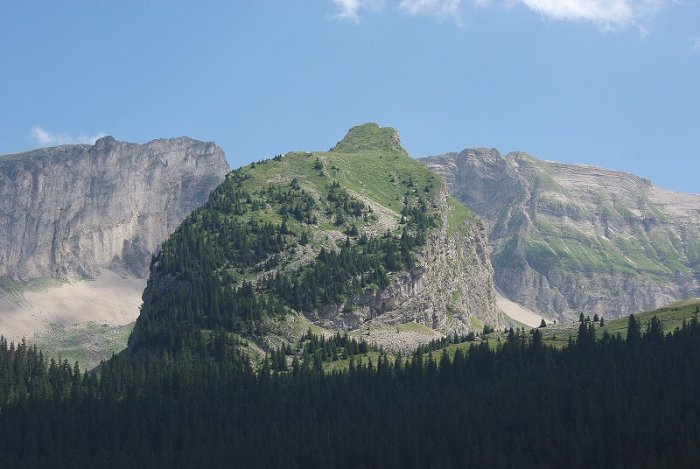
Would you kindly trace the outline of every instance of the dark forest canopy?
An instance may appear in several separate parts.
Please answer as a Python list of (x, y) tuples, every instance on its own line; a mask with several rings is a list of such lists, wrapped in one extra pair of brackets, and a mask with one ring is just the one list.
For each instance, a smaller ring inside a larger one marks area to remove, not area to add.
[[(348, 371), (323, 373), (313, 361), (294, 364), (288, 371), (252, 370), (229, 336), (222, 333), (173, 355), (114, 358), (92, 374), (81, 374), (67, 363), (47, 362), (34, 347), (0, 343), (0, 467), (558, 467), (696, 467), (700, 457), (698, 396), (700, 392), (700, 326), (696, 319), (666, 336), (656, 320), (642, 332), (632, 319), (627, 340), (607, 334), (596, 341), (593, 325), (581, 324), (578, 338), (562, 350), (543, 345), (539, 329), (530, 334), (512, 333), (496, 351), (485, 342), (475, 343), (464, 354), (460, 349), (451, 360), (445, 353), (435, 360), (419, 354), (392, 363), (383, 355), (373, 363), (353, 361)], [(309, 349), (326, 350), (330, 346), (317, 340)], [(347, 346), (341, 338), (334, 346)]]

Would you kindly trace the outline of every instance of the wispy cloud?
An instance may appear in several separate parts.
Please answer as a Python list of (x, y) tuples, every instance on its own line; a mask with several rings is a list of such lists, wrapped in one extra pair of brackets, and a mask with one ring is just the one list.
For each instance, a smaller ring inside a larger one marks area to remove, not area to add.
[(412, 16), (421, 15), (430, 15), (442, 18), (451, 17), (461, 24), (461, 19), (459, 11), (463, 0), (400, 0), (398, 8)]
[(546, 17), (557, 20), (574, 21), (585, 21), (594, 23), (607, 28), (624, 27), (635, 24), (648, 18), (657, 12), (666, 5), (672, 3), (672, 0), (517, 0), (523, 4)]
[[(605, 29), (616, 29), (634, 25), (645, 31), (641, 24), (666, 6), (677, 2), (679, 0), (393, 0), (391, 3), (400, 10), (412, 16), (427, 15), (443, 18), (450, 17), (461, 23), (461, 12), (466, 4), (482, 7), (496, 5), (509, 7), (522, 5), (552, 20), (569, 21), (581, 21), (593, 23)], [(339, 9), (334, 17), (359, 22), (362, 10), (380, 10), (384, 5), (384, 0), (331, 0)]]
[(333, 17), (335, 18), (348, 20), (356, 23), (360, 21), (360, 10), (373, 10), (375, 11), (381, 9), (384, 5), (384, 0), (331, 0), (333, 4), (335, 4), (337, 8), (337, 13)]
[(93, 144), (98, 139), (106, 135), (103, 131), (93, 135), (86, 135), (82, 134), (75, 136), (65, 133), (56, 133), (46, 130), (39, 126), (33, 126), (30, 133), (37, 144), (41, 146), (52, 146), (66, 144)]
[(690, 37), (691, 43), (691, 49), (695, 52), (700, 52), (700, 36)]

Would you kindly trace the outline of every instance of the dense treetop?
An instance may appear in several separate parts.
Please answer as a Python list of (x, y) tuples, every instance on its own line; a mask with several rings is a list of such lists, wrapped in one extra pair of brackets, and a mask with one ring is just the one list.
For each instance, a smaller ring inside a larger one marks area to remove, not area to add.
[(383, 354), (374, 362), (351, 359), (349, 370), (322, 373), (318, 357), (351, 351), (357, 346), (339, 336), (330, 340), (307, 337), (306, 360), (296, 361), (286, 370), (271, 366), (254, 373), (224, 333), (157, 360), (122, 356), (105, 363), (97, 374), (81, 374), (67, 363), (47, 362), (35, 348), (0, 341), (0, 467), (419, 467), (695, 467), (700, 456), (697, 438), (700, 426), (697, 398), (700, 388), (700, 325), (695, 320), (664, 336), (658, 319), (640, 331), (638, 322), (630, 320), (627, 340), (606, 334), (596, 341), (594, 324), (581, 323), (578, 338), (561, 350), (543, 344), (540, 329), (528, 334), (514, 332), (495, 350), (485, 342), (475, 343), (465, 352), (458, 350), (452, 358), (439, 351), (436, 359), (417, 354), (391, 361)]

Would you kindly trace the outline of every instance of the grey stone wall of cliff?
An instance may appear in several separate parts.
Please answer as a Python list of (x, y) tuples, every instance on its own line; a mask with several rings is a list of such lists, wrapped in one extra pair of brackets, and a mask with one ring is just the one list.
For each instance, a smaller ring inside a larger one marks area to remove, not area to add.
[(435, 200), (435, 207), (442, 221), (442, 226), (430, 234), (427, 244), (419, 254), (416, 267), (410, 271), (398, 274), (387, 288), (372, 292), (368, 291), (344, 304), (326, 306), (308, 314), (309, 319), (323, 327), (349, 331), (371, 323), (390, 325), (414, 322), (419, 323), (444, 334), (465, 333), (474, 330), (472, 317), (498, 328), (503, 326), (502, 318), (496, 304), (496, 298), (493, 281), (493, 271), (488, 253), (488, 240), (485, 225), (475, 217), (469, 220), (458, 230), (450, 234), (448, 216), (451, 209), (447, 201), (448, 191), (444, 186)]
[(117, 141), (111, 137), (104, 137), (92, 145), (66, 145), (17, 154), (0, 156), (0, 275), (22, 281), (38, 277), (69, 278), (93, 278), (102, 268), (125, 269), (140, 277), (146, 276), (151, 255), (193, 209), (207, 200), (209, 192), (222, 181), (229, 168), (222, 150), (214, 144), (197, 141), (186, 137), (155, 140), (142, 145)]
[(503, 156), (494, 149), (476, 149), (423, 159), (429, 168), (445, 177), (452, 193), (488, 223), (496, 285), (511, 299), (549, 318), (577, 318), (579, 312), (614, 317), (659, 307), (674, 301), (700, 295), (700, 195), (678, 193), (656, 187), (648, 180), (629, 174), (586, 165), (563, 164), (538, 160), (523, 153), (513, 153)]

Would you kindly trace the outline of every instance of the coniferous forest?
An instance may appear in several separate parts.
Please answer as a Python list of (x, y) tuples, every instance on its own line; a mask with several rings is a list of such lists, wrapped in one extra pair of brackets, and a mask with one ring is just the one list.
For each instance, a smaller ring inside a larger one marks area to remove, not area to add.
[[(472, 344), (465, 354), (460, 349), (452, 357), (417, 354), (391, 361), (382, 354), (376, 363), (352, 361), (348, 371), (322, 372), (319, 361), (295, 361), (288, 371), (252, 370), (229, 336), (221, 334), (171, 355), (118, 356), (94, 372), (81, 374), (76, 366), (46, 360), (38, 350), (25, 344), (0, 343), (0, 467), (408, 467), (696, 467), (700, 459), (698, 397), (700, 393), (700, 324), (694, 320), (666, 336), (656, 320), (642, 332), (632, 316), (626, 338), (606, 335), (596, 338), (593, 326), (582, 322), (577, 339), (561, 350), (544, 345), (538, 329), (531, 334), (513, 333), (495, 350), (485, 342)], [(311, 341), (313, 350), (348, 347), (348, 341)]]

